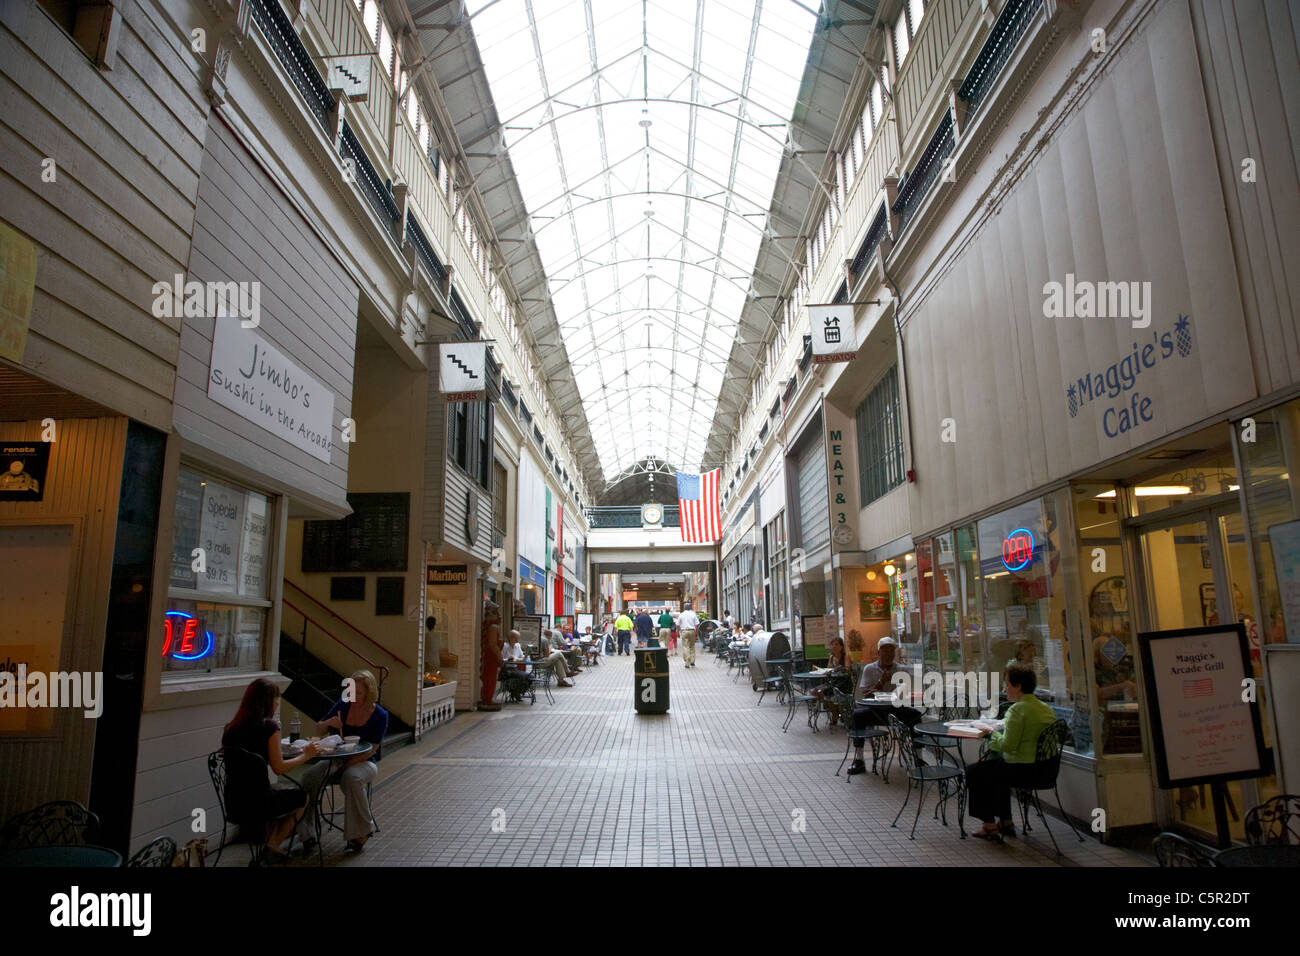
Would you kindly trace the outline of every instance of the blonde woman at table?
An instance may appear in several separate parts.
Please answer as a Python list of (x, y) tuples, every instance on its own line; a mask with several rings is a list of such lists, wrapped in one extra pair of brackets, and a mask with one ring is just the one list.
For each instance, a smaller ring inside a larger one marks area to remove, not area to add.
[(1033, 764), (1036, 760), (1038, 739), (1057, 719), (1056, 711), (1034, 695), (1037, 679), (1033, 667), (1023, 662), (1012, 662), (1005, 669), (1006, 693), (1011, 705), (1005, 716), (1004, 730), (991, 735), (988, 742), (990, 751), (1002, 759), (986, 759), (967, 767), (968, 813), (984, 822), (983, 828), (972, 835), (995, 842), (1001, 842), (1003, 834), (1014, 835), (1015, 829), (1011, 811), (1011, 788), (1015, 786), (1024, 766)]
[(356, 852), (361, 850), (371, 835), (371, 816), (366, 787), (378, 776), (377, 762), (380, 757), (380, 749), (387, 730), (389, 715), (378, 703), (378, 684), (370, 670), (357, 670), (350, 677), (355, 693), (355, 700), (340, 699), (317, 725), (323, 734), (331, 730), (342, 736), (359, 736), (361, 741), (372, 745), (371, 753), (350, 757), (339, 779), (345, 798), (345, 818), (344, 835), (349, 850)]

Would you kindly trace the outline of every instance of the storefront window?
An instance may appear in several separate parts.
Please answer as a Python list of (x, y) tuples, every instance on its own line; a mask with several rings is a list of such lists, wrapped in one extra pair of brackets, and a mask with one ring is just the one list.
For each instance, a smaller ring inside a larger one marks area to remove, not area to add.
[(174, 515), (173, 544), (164, 640), (164, 672), (185, 674), (260, 670), (263, 665), (263, 637), (271, 601), (268, 575), (273, 508), (270, 497), (183, 465), (180, 472)]
[(979, 581), (979, 564), (976, 546), (976, 529), (973, 524), (956, 529), (955, 533), (958, 603), (962, 610), (964, 621), (960, 645), (960, 660), (964, 670), (977, 673), (992, 670), (987, 634), (983, 626), (983, 614)]
[(788, 621), (789, 614), (788, 601), (788, 573), (786, 551), (785, 514), (782, 510), (775, 519), (764, 528), (764, 537), (767, 559), (769, 626), (775, 626), (776, 622)]
[[(1246, 496), (1251, 525), (1249, 537), (1254, 549), (1259, 621), (1257, 628), (1257, 643), (1300, 642), (1300, 621), (1293, 621), (1288, 633), (1278, 580), (1278, 566), (1270, 529), (1277, 528), (1277, 535), (1284, 535), (1288, 529), (1278, 527), (1300, 518), (1300, 399), (1277, 408), (1255, 415), (1253, 441), (1240, 440), (1239, 445), (1246, 474)], [(1259, 657), (1256, 642), (1252, 640), (1252, 658)], [(1235, 427), (1240, 435), (1244, 425), (1238, 423)]]
[[(1237, 491), (1239, 482), (1230, 446), (1225, 442), (1208, 454), (1195, 457), (1196, 464), (1181, 468), (1144, 480), (1134, 487), (1137, 515), (1147, 515), (1167, 508), (1224, 496)], [(1114, 500), (1113, 489), (1108, 500)]]
[(990, 653), (990, 671), (1001, 671), (1009, 663), (1016, 660), (1034, 667), (1038, 678), (1037, 696), (1053, 705), (1059, 714), (1069, 720), (1073, 708), (1069, 697), (1064, 586), (1060, 565), (1060, 528), (1056, 518), (1054, 502), (1051, 498), (1030, 501), (978, 522), (978, 547), (983, 583), (983, 603)]
[(919, 650), (924, 673), (942, 670), (939, 646), (939, 636), (935, 600), (934, 569), (932, 559), (932, 545), (928, 539), (919, 543), (914, 556), (915, 570), (921, 613), (921, 627), (917, 635), (920, 642)]

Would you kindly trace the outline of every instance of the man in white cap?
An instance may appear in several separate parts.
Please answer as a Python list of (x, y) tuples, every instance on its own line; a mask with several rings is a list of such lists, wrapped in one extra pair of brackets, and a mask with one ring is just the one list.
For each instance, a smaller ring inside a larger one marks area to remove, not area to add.
[[(857, 698), (862, 701), (874, 692), (893, 692), (895, 676), (904, 670), (895, 663), (897, 644), (891, 637), (884, 637), (877, 643), (877, 660), (866, 665), (863, 669), (857, 689)], [(902, 722), (911, 726), (923, 719), (921, 712), (911, 707), (900, 706), (888, 709), (862, 706), (854, 710), (852, 720), (855, 730), (863, 730), (870, 726), (886, 726), (888, 713), (893, 712)], [(855, 753), (855, 759), (847, 771), (850, 775), (864, 773), (866, 769), (863, 757), (862, 738), (859, 737)]]

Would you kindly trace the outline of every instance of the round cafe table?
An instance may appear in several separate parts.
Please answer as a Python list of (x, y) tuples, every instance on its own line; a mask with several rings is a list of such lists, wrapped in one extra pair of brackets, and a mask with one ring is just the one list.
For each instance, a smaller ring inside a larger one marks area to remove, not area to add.
[(1233, 868), (1242, 867), (1300, 867), (1300, 845), (1288, 844), (1267, 844), (1230, 847), (1219, 852), (1213, 859), (1216, 866)]
[(80, 868), (84, 867), (105, 868), (121, 867), (123, 862), (121, 854), (109, 848), (92, 845), (59, 845), (32, 847), (11, 850), (0, 853), (0, 867)]

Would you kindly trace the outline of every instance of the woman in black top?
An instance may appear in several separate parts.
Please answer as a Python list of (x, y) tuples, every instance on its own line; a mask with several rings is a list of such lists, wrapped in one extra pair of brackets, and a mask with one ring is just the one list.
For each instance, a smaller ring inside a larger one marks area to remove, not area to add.
[[(227, 753), (228, 774), (224, 798), (227, 811), (236, 822), (270, 821), (265, 844), (268, 859), (282, 860), (288, 857), (278, 849), (303, 814), (307, 795), (297, 789), (283, 789), (271, 786), (260, 763)], [(314, 744), (309, 744), (300, 756), (283, 760), (280, 739), (281, 726), (276, 717), (280, 696), (279, 687), (264, 678), (253, 680), (246, 690), (235, 718), (225, 727), (222, 739), (222, 748), (237, 748), (262, 759), (276, 775), (284, 774), (315, 757), (317, 752)]]

